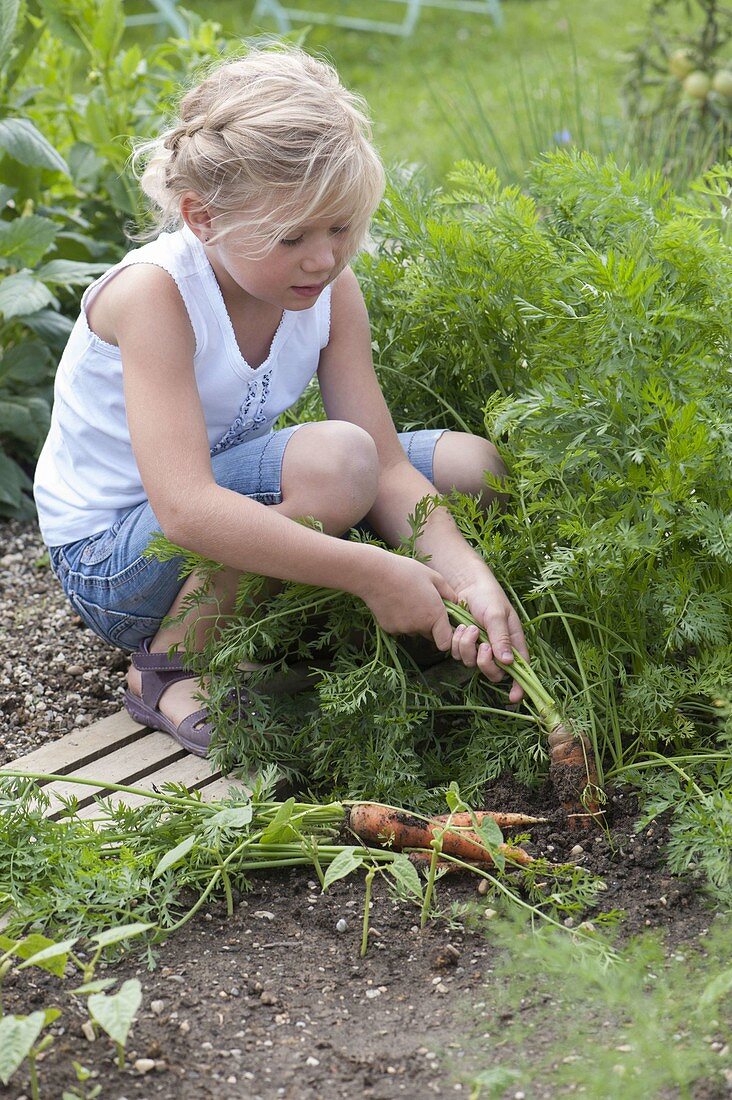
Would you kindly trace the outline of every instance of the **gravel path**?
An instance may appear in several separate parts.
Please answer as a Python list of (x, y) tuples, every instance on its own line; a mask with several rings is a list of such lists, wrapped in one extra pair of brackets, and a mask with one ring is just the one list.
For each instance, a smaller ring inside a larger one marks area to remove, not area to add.
[(67, 601), (50, 567), (36, 522), (0, 521), (0, 766), (83, 725), (120, 710), (128, 659), (123, 651), (110, 648), (83, 625)]

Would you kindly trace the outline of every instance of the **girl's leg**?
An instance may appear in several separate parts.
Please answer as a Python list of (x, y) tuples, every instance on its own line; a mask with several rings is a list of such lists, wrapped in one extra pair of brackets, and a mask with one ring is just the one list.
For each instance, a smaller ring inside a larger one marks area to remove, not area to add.
[(455, 489), (465, 494), (478, 495), (481, 505), (485, 510), (495, 499), (503, 504), (506, 500), (505, 496), (488, 487), (485, 482), (484, 472), (488, 471), (500, 479), (507, 477), (507, 469), (494, 445), (484, 438), (457, 431), (445, 431), (436, 442), (433, 457), (433, 484), (443, 494)]
[[(281, 479), (282, 502), (268, 506), (292, 519), (310, 515), (319, 520), (327, 534), (339, 535), (350, 529), (369, 511), (375, 499), (378, 485), (378, 460), (374, 442), (366, 432), (349, 422), (327, 421), (302, 425), (289, 439), (283, 456)], [(234, 604), (240, 573), (232, 568), (225, 568), (216, 574), (210, 602), (197, 607), (179, 623), (162, 626), (150, 643), (150, 652), (165, 652), (172, 646), (181, 645), (192, 626), (196, 645), (202, 648), (216, 616), (230, 613)], [(160, 710), (176, 725), (201, 705), (194, 697), (200, 689), (196, 680), (184, 680), (170, 686), (161, 697)], [(195, 574), (186, 580), (168, 612), (169, 617), (177, 617), (185, 598), (200, 583)], [(128, 674), (128, 687), (138, 696), (141, 690), (140, 672), (132, 666)]]

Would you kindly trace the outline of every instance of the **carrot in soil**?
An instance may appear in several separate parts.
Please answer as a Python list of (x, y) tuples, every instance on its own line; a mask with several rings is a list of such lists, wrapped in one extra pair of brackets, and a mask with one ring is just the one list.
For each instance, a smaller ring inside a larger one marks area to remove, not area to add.
[[(391, 846), (394, 850), (402, 850), (406, 848), (429, 849), (437, 833), (445, 827), (445, 821), (438, 818), (422, 819), (402, 810), (395, 810), (379, 803), (356, 803), (348, 809), (346, 824), (357, 837), (369, 844), (378, 843)], [(472, 830), (462, 829), (458, 832), (448, 829), (442, 835), (441, 848), (443, 853), (471, 863), (493, 864), (479, 836)], [(521, 848), (503, 844), (498, 847), (508, 861), (523, 865), (532, 862), (532, 858)]]
[[(602, 813), (595, 792), (600, 790), (597, 766), (592, 747), (586, 735), (574, 732), (565, 722), (557, 705), (524, 658), (514, 649), (514, 661), (509, 666), (494, 658), (497, 665), (516, 679), (536, 709), (539, 722), (547, 735), (550, 759), (550, 778), (562, 805), (569, 818), (570, 826), (585, 825)], [(487, 635), (466, 608), (446, 600), (445, 604), (449, 615), (457, 624), (478, 626), (481, 641), (488, 641)]]

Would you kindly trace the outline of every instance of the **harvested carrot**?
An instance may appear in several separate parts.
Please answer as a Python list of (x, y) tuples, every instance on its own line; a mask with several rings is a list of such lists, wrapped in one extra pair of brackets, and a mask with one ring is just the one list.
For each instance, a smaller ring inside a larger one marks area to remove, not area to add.
[[(602, 813), (594, 791), (600, 791), (597, 766), (591, 744), (584, 734), (574, 732), (566, 725), (556, 703), (524, 658), (514, 649), (514, 660), (509, 666), (494, 657), (495, 663), (519, 683), (533, 704), (542, 727), (547, 735), (550, 758), (550, 778), (569, 820), (570, 827), (586, 826)], [(479, 627), (480, 641), (489, 641), (486, 634), (465, 607), (446, 600), (445, 604), (449, 615), (455, 622)]]
[[(369, 844), (380, 843), (398, 850), (409, 848), (420, 849), (429, 849), (436, 833), (444, 828), (446, 821), (435, 818), (425, 820), (402, 810), (395, 810), (377, 803), (357, 803), (348, 809), (347, 825), (356, 836)], [(442, 852), (468, 862), (492, 863), (484, 845), (475, 831), (464, 829), (457, 831), (448, 828), (443, 834), (441, 844)], [(523, 849), (504, 844), (498, 847), (509, 861), (522, 864), (531, 863), (531, 858)]]
[[(486, 819), (491, 819), (502, 829), (522, 827), (537, 824), (544, 823), (549, 819), (515, 812), (505, 812), (485, 810), (476, 810), (473, 817), (479, 826)], [(459, 827), (465, 827), (469, 828), (473, 826), (473, 818), (469, 812), (455, 812), (451, 814), (434, 815), (433, 821), (445, 822), (449, 819), (452, 825)]]

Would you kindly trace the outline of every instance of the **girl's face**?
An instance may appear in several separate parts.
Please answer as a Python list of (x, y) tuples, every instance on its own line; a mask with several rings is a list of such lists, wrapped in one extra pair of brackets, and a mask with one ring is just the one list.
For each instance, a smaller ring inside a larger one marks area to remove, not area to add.
[(252, 300), (289, 310), (301, 310), (312, 307), (323, 290), (343, 268), (350, 257), (347, 251), (347, 223), (324, 218), (302, 224), (286, 234), (266, 256), (254, 259), (243, 254), (243, 232), (234, 230), (215, 243), (204, 246), (223, 292), (245, 306)]

